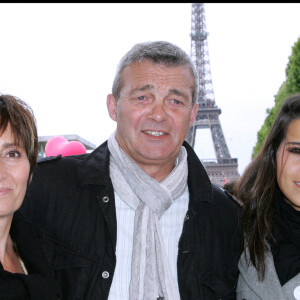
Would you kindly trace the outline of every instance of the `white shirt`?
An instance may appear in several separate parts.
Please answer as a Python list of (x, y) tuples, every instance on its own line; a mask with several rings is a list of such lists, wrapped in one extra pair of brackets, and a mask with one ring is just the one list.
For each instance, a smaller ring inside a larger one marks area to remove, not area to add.
[[(117, 261), (114, 275), (109, 295), (108, 300), (129, 300), (129, 288), (131, 276), (131, 264), (133, 243), (134, 221), (135, 211), (129, 206), (115, 193), (116, 212), (117, 220), (117, 234), (116, 257)], [(176, 286), (178, 290), (177, 267), (178, 244), (182, 231), (185, 216), (188, 209), (189, 195), (188, 187), (187, 186), (182, 196), (175, 201), (160, 219), (161, 231), (167, 256), (173, 277), (176, 282)]]

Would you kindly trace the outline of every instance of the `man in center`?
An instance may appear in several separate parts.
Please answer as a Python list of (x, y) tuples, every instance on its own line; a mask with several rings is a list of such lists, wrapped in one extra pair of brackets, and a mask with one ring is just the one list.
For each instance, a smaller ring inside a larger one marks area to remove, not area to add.
[[(197, 216), (192, 214), (199, 201), (210, 198), (210, 190), (204, 191), (206, 175), (200, 175), (200, 166), (195, 168), (199, 173), (195, 177), (190, 167), (191, 186), (189, 192), (188, 179), (189, 173), (187, 153), (183, 143), (188, 131), (194, 120), (198, 109), (197, 99), (198, 79), (196, 73), (189, 59), (177, 48), (167, 43), (146, 43), (135, 46), (120, 64), (113, 86), (112, 94), (107, 96), (107, 104), (110, 117), (117, 122), (117, 131), (108, 139), (108, 147), (111, 155), (110, 172), (114, 189), (117, 209), (117, 238), (117, 267), (113, 283), (116, 287), (115, 293), (118, 294), (117, 285), (118, 278), (127, 279), (125, 290), (129, 287), (130, 299), (180, 299), (177, 274), (178, 245), (185, 220), (194, 223)], [(193, 245), (184, 245), (179, 257), (178, 263), (182, 268), (185, 263), (185, 256), (194, 255), (195, 264), (199, 263), (201, 250), (185, 250)], [(199, 161), (190, 154), (191, 165)], [(229, 200), (225, 198), (218, 206), (226, 205)], [(201, 226), (196, 226), (194, 234), (201, 231)], [(193, 274), (192, 262), (188, 269)], [(167, 56), (168, 52), (173, 54), (172, 59)], [(189, 198), (191, 211), (189, 213)], [(229, 242), (232, 236), (228, 236)], [(182, 274), (185, 278), (188, 274)], [(199, 285), (195, 284), (195, 290)]]

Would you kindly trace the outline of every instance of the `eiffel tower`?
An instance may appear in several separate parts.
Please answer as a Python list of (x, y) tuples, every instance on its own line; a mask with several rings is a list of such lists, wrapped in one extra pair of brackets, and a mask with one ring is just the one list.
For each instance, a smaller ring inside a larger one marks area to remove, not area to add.
[[(231, 182), (236, 180), (239, 178), (237, 158), (231, 158), (223, 133), (219, 117), (221, 113), (221, 109), (216, 106), (213, 89), (210, 68), (210, 64), (208, 52), (207, 37), (204, 3), (192, 3), (191, 41), (191, 57), (197, 69), (199, 76), (199, 93), (197, 101), (199, 104), (197, 115), (193, 124), (189, 129), (186, 140), (194, 149), (195, 143), (195, 138), (197, 129), (209, 128), (210, 130), (214, 147), (216, 158), (208, 159), (202, 159), (200, 158), (207, 172), (211, 182), (219, 186), (223, 186), (227, 182)], [(203, 147), (205, 147), (205, 143), (202, 143)]]

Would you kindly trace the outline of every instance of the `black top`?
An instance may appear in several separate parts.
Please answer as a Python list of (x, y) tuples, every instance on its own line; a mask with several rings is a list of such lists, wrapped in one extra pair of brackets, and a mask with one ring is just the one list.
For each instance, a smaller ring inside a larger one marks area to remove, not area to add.
[[(0, 263), (0, 300), (57, 300), (61, 299), (57, 286), (54, 280), (51, 276), (51, 272), (44, 255), (43, 250), (35, 233), (35, 232), (29, 224), (23, 223), (22, 224), (23, 231), (22, 232), (23, 242), (18, 243), (18, 251), (24, 263), (29, 275), (8, 272), (4, 270), (2, 265)], [(14, 229), (18, 222), (14, 217), (14, 222), (10, 233), (13, 240), (18, 237)]]
[(283, 194), (278, 190), (278, 195), (276, 200), (274, 212), (274, 237), (276, 242), (271, 247), (274, 260), (275, 266), (281, 285), (283, 285), (298, 274), (300, 273), (300, 211), (295, 210), (284, 198)]

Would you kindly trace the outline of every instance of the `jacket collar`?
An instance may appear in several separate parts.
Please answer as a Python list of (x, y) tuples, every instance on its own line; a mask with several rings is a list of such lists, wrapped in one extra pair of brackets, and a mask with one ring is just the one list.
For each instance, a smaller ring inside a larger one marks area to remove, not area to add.
[[(257, 271), (255, 267), (250, 263), (249, 266), (246, 257), (245, 252), (243, 252), (238, 265), (240, 272), (241, 276), (252, 291), (259, 296), (260, 299), (268, 300), (279, 299), (285, 299), (280, 282), (279, 281), (275, 268), (273, 257), (270, 251), (268, 251), (265, 256), (265, 261), (266, 267), (265, 272), (265, 276), (263, 281), (259, 281)], [(247, 258), (249, 257), (249, 253), (247, 248)]]
[(107, 141), (106, 141), (98, 147), (92, 152), (86, 156), (86, 159), (81, 162), (77, 170), (77, 179), (79, 185), (91, 184), (98, 185), (108, 185), (111, 181), (109, 175), (109, 152), (107, 144)]
[[(109, 175), (109, 156), (110, 156), (106, 140), (105, 142), (88, 155), (86, 157), (79, 165), (77, 172), (77, 177), (79, 185), (91, 184), (100, 185), (105, 185), (112, 184)], [(187, 151), (188, 163), (188, 182), (190, 197), (194, 199), (194, 201), (199, 202), (205, 201), (211, 203), (212, 201), (211, 183), (205, 170), (202, 164), (191, 146), (186, 141), (183, 144)]]
[(187, 151), (188, 161), (188, 184), (189, 188), (190, 198), (193, 198), (195, 202), (205, 202), (212, 203), (212, 186), (209, 178), (205, 169), (192, 147), (185, 141), (183, 144)]

